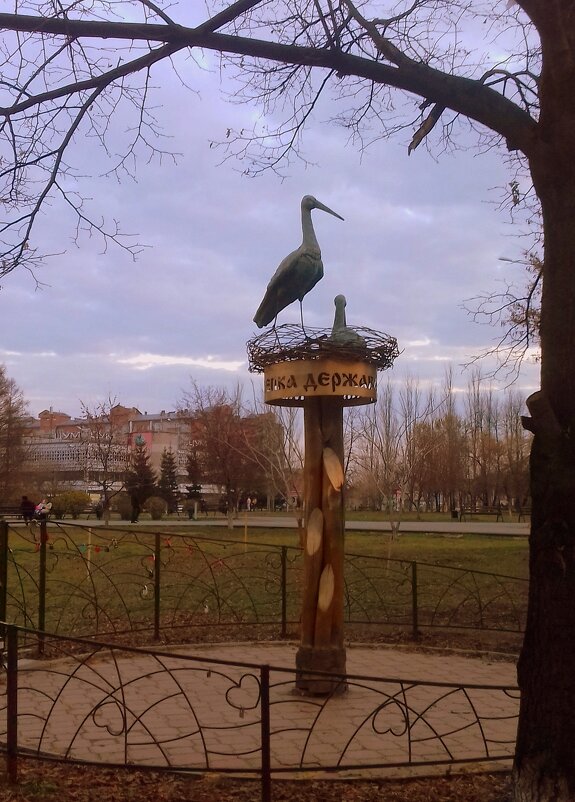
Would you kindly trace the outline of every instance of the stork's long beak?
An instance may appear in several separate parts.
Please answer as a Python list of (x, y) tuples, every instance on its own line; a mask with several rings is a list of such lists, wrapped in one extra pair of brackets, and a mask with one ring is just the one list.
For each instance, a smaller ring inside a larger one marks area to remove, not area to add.
[(326, 212), (334, 216), (343, 221), (344, 221), (344, 218), (334, 211), (325, 205), (320, 202), (316, 200), (316, 208), (317, 208)]

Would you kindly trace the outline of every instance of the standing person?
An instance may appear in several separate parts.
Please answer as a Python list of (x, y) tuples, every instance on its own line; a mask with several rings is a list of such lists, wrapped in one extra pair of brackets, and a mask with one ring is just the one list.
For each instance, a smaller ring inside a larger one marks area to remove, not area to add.
[(35, 508), (35, 504), (32, 500), (28, 499), (27, 495), (23, 495), (21, 500), (20, 509), (23, 520), (27, 524), (31, 521), (34, 515)]
[(139, 516), (141, 511), (141, 507), (139, 495), (136, 493), (131, 493), (131, 523), (139, 523)]
[(104, 504), (102, 499), (100, 499), (96, 504), (94, 507), (95, 514), (97, 519), (100, 520), (102, 519), (104, 511)]

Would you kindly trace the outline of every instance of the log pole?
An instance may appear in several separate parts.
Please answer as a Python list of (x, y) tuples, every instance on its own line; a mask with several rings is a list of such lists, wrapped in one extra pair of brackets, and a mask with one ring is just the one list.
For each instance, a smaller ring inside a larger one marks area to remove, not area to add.
[(314, 671), (345, 675), (346, 657), (343, 639), (344, 583), (344, 515), (343, 492), (344, 480), (343, 457), (343, 399), (330, 397), (307, 398), (304, 407), (305, 449), (304, 477), (306, 510), (305, 515), (304, 584), (301, 619), (301, 641), (296, 657), (297, 678), (296, 685), (299, 691), (308, 695), (322, 695), (341, 692), (346, 688), (340, 676), (324, 678), (307, 672)]
[(301, 329), (291, 324), (273, 327), (248, 341), (250, 371), (264, 374), (264, 400), (270, 405), (304, 408), (305, 457), (303, 479), (304, 511), (298, 526), (304, 561), (300, 643), (296, 656), (296, 689), (303, 695), (325, 695), (345, 691), (346, 652), (344, 646), (345, 589), (344, 582), (344, 478), (343, 407), (376, 403), (377, 397), (377, 372), (391, 367), (399, 352), (396, 339), (380, 332), (346, 325), (346, 298), (339, 294), (334, 300), (335, 311), (332, 329)]

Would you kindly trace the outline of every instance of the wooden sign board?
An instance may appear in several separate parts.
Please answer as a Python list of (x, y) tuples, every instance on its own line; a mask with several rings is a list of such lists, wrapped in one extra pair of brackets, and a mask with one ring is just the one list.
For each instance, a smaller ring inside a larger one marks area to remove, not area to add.
[(302, 406), (307, 398), (325, 396), (342, 398), (345, 406), (375, 403), (377, 395), (377, 370), (375, 366), (365, 361), (346, 361), (334, 359), (322, 359), (320, 360), (303, 360), (280, 362), (266, 367), (264, 374), (264, 400), (270, 404), (286, 406)]

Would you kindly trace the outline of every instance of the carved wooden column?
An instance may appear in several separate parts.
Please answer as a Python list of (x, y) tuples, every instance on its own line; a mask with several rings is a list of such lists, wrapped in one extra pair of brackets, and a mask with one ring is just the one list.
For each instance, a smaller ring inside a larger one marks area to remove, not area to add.
[(326, 693), (344, 689), (344, 685), (335, 678), (323, 679), (305, 673), (310, 670), (345, 674), (346, 658), (343, 637), (344, 564), (343, 441), (343, 402), (341, 398), (320, 397), (306, 400), (304, 404), (305, 450), (304, 480), (306, 513), (306, 534), (304, 548), (304, 584), (301, 617), (301, 640), (296, 659), (296, 667), (302, 671), (297, 675), (296, 686), (303, 691), (313, 693)]
[(296, 659), (297, 675), (296, 686), (302, 693), (323, 694), (343, 691), (346, 685), (339, 677), (321, 678), (309, 672), (328, 672), (344, 676), (346, 668), (346, 657), (344, 643), (344, 497), (343, 409), (345, 405), (372, 403), (376, 396), (376, 367), (368, 362), (337, 359), (338, 345), (334, 341), (330, 346), (330, 358), (312, 360), (306, 359), (269, 366), (265, 371), (265, 400), (269, 403), (303, 406), (305, 438), (304, 490), (305, 518), (304, 563), (304, 583), (301, 616), (301, 640)]
[[(376, 399), (377, 371), (391, 366), (398, 352), (396, 339), (368, 329), (352, 329), (345, 324), (345, 296), (337, 296), (334, 325), (331, 330), (305, 330), (288, 325), (271, 329), (248, 343), (251, 372), (264, 372), (264, 399), (269, 404), (303, 407), (305, 436), (304, 491), (305, 519), (304, 554), (304, 582), (301, 612), (301, 637), (296, 659), (296, 687), (302, 693), (310, 695), (336, 693), (345, 691), (346, 656), (344, 642), (344, 532), (345, 528), (344, 483), (343, 410), (345, 406), (374, 403)], [(323, 676), (314, 672), (324, 672), (333, 676)]]

